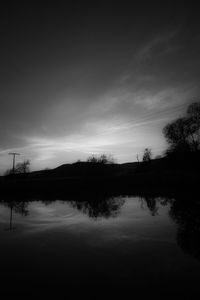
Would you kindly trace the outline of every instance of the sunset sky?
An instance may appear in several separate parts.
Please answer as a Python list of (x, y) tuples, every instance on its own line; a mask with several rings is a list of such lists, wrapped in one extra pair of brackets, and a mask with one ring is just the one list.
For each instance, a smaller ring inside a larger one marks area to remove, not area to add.
[(200, 21), (197, 7), (183, 3), (142, 1), (136, 2), (117, 1), (113, 2), (94, 1), (90, 2), (85, 1), (59, 5), (57, 0), (56, 5), (27, 4), (27, 6), (13, 5), (2, 7), (0, 13), (0, 34), (1, 38), (0, 57), (0, 174), (11, 167), (12, 159), (7, 153), (15, 151), (22, 155), (16, 159), (19, 162), (30, 158), (32, 170), (56, 167), (60, 164), (73, 162), (79, 159), (84, 160), (91, 154), (112, 154), (118, 163), (135, 161), (137, 153), (141, 159), (145, 147), (151, 148), (154, 155), (162, 154), (167, 147), (161, 129), (170, 121), (184, 114), (189, 103), (200, 100)]

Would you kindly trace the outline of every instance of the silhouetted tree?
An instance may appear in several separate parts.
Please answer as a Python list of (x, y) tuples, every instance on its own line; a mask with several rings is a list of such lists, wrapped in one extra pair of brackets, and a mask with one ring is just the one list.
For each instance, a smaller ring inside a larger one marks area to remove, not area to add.
[(29, 172), (30, 170), (30, 161), (28, 160), (23, 161), (25, 162), (19, 163), (17, 164), (15, 169), (15, 173), (24, 173), (24, 174)]
[(109, 155), (103, 154), (99, 156), (97, 156), (93, 155), (88, 158), (87, 161), (88, 162), (94, 163), (105, 164), (114, 164), (114, 162), (115, 162), (113, 157), (111, 156), (113, 155)]
[(192, 144), (192, 150), (196, 151), (199, 150), (200, 146), (200, 103), (194, 103), (189, 106), (187, 112), (188, 118), (189, 134), (189, 138), (188, 136), (191, 146)]
[(188, 138), (189, 130), (188, 123), (186, 118), (179, 118), (173, 122), (168, 124), (164, 127), (163, 132), (166, 138), (168, 143), (170, 144), (170, 148), (169, 151), (176, 151), (180, 150), (184, 151), (188, 151), (190, 146), (189, 147)]
[(150, 162), (152, 158), (152, 154), (151, 149), (147, 148), (144, 150), (143, 158), (143, 162)]
[(179, 118), (171, 123), (167, 124), (163, 129), (164, 136), (165, 136), (170, 146), (168, 150), (168, 153), (173, 152), (186, 152), (195, 151), (199, 150), (200, 146), (200, 103), (193, 103), (188, 107), (186, 116), (182, 118)]

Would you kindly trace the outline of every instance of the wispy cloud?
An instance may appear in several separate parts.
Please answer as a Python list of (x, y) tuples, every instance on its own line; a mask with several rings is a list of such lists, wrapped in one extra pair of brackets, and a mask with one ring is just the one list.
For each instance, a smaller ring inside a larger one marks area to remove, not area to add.
[(176, 49), (177, 46), (173, 45), (172, 46), (172, 42), (178, 34), (180, 30), (180, 26), (175, 29), (166, 33), (163, 33), (165, 32), (159, 34), (153, 38), (144, 45), (143, 45), (139, 51), (136, 55), (136, 60), (141, 61), (145, 61), (155, 55), (157, 56), (162, 55), (168, 54), (172, 52)]

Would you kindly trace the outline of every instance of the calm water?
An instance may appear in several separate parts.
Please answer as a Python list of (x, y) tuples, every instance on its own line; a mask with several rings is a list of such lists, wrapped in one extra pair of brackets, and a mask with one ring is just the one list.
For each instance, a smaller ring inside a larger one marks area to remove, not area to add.
[(28, 202), (0, 201), (0, 249), (1, 283), (8, 282), (21, 282), (29, 284), (34, 282), (34, 286), (85, 285), (114, 286), (116, 287), (130, 285), (134, 288), (143, 288), (148, 286), (157, 290), (165, 285), (168, 289), (176, 287), (183, 289), (187, 287), (192, 290), (199, 285), (200, 271), (200, 229), (199, 206), (193, 206), (188, 210), (184, 205), (173, 199), (132, 197), (116, 197), (99, 200), (78, 202), (74, 201), (34, 201)]

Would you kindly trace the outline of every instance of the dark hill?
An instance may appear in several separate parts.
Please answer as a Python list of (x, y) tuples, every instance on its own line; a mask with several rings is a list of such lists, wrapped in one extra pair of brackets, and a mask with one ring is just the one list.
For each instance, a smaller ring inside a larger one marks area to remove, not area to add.
[(179, 156), (167, 157), (151, 160), (150, 162), (134, 162), (119, 164), (108, 164), (88, 162), (78, 162), (70, 164), (64, 164), (52, 169), (36, 171), (26, 174), (18, 174), (7, 177), (22, 178), (38, 178), (36, 179), (45, 178), (56, 178), (79, 177), (98, 177), (123, 176), (127, 176), (151, 174), (164, 175), (169, 173), (174, 174), (178, 172), (187, 173), (197, 173), (200, 169), (200, 155), (196, 156), (189, 156), (183, 158)]
[(60, 177), (73, 177), (92, 176), (110, 176), (119, 175), (122, 171), (123, 173), (123, 169), (122, 165), (118, 164), (103, 164), (99, 163), (83, 162), (76, 162), (78, 163), (68, 164), (64, 164), (54, 169), (48, 170), (39, 171), (30, 173), (29, 177)]
[(79, 162), (71, 164), (64, 164), (54, 169), (37, 171), (25, 174), (18, 174), (2, 177), (0, 184), (0, 191), (5, 194), (10, 193), (25, 193), (29, 195), (50, 194), (80, 193), (89, 192), (101, 193), (103, 191), (115, 194), (125, 194), (133, 192), (144, 192), (150, 190), (158, 191), (163, 190), (167, 191), (171, 190), (180, 190), (184, 189), (193, 190), (198, 187), (200, 168), (200, 158), (199, 154), (196, 156), (185, 156), (184, 159), (180, 157), (168, 157), (153, 160), (149, 162), (138, 162), (119, 164), (108, 164), (88, 162)]

